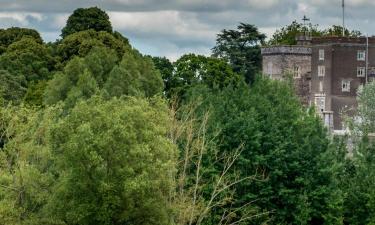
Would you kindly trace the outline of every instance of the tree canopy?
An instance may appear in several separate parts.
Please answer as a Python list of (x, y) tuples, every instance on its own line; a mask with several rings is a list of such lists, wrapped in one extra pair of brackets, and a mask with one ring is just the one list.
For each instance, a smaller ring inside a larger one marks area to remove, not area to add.
[(40, 44), (44, 42), (43, 41), (40, 35), (37, 31), (32, 29), (15, 27), (10, 27), (12, 28), (4, 29), (0, 29), (0, 54), (1, 54), (6, 51), (6, 48), (13, 43), (21, 40), (22, 38), (27, 37), (35, 39), (36, 42)]
[[(296, 36), (306, 34), (312, 37), (333, 36), (342, 36), (342, 30), (343, 30), (342, 26), (334, 25), (330, 27), (325, 29), (321, 29), (318, 25), (314, 25), (310, 23), (305, 25), (294, 20), (292, 23), (283, 27), (279, 29), (275, 32), (267, 43), (269, 45), (293, 45), (297, 44)], [(362, 32), (354, 30), (351, 31), (345, 28), (345, 36), (354, 37), (359, 37)]]
[(106, 12), (97, 7), (92, 7), (88, 8), (79, 8), (74, 11), (72, 15), (69, 16), (66, 26), (62, 30), (62, 34), (60, 35), (64, 38), (74, 33), (87, 30), (92, 29), (96, 31), (104, 31), (112, 34), (112, 26), (108, 16)]
[(247, 83), (253, 82), (256, 74), (260, 71), (261, 67), (261, 60), (260, 45), (264, 44), (266, 36), (258, 31), (258, 29), (256, 26), (249, 24), (241, 23), (237, 28), (237, 30), (226, 30), (224, 29), (221, 33), (217, 35), (216, 44), (212, 51), (214, 57), (222, 58), (231, 65), (234, 71), (235, 72), (242, 75)]

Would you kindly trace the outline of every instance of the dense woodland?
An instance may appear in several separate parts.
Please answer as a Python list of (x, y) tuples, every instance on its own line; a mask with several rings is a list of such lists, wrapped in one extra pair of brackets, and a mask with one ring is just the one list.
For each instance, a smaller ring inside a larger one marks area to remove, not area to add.
[[(352, 131), (350, 136), (351, 148), (347, 148), (348, 137), (331, 137), (312, 108), (303, 107), (295, 95), (291, 81), (271, 81), (260, 74), (261, 61), (260, 46), (266, 44), (266, 37), (253, 25), (242, 23), (234, 30), (223, 30), (218, 36), (210, 57), (192, 54), (186, 54), (173, 63), (166, 58), (143, 55), (131, 46), (127, 38), (113, 30), (108, 15), (98, 7), (74, 10), (62, 31), (60, 39), (52, 43), (45, 43), (38, 32), (31, 29), (14, 27), (0, 30), (0, 225), (203, 225), (288, 224), (335, 225), (343, 224), (358, 225), (375, 224), (375, 147), (367, 135), (375, 131), (375, 84), (371, 83), (359, 91), (359, 107), (357, 119), (348, 118), (347, 122)], [(275, 33), (268, 43), (294, 43), (290, 37), (307, 28), (295, 22)], [(340, 32), (340, 27), (335, 26), (319, 35), (330, 35)]]

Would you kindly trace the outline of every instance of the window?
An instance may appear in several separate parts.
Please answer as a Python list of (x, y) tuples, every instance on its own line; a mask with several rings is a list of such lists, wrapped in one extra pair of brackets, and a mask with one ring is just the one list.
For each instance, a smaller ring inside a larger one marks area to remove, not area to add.
[(318, 76), (321, 77), (325, 76), (325, 66), (318, 66)]
[(365, 61), (365, 57), (366, 53), (364, 50), (361, 50), (357, 51), (357, 60), (360, 61)]
[(300, 78), (301, 77), (301, 73), (300, 68), (299, 66), (294, 66), (293, 70), (293, 74), (294, 78)]
[(324, 49), (319, 49), (319, 60), (325, 61), (324, 60), (325, 56), (324, 51)]
[(357, 67), (357, 77), (365, 77), (365, 67)]
[(273, 73), (273, 63), (272, 62), (268, 62), (267, 67), (267, 72), (271, 77)]
[(350, 92), (350, 80), (342, 80), (342, 92)]
[(319, 92), (323, 92), (323, 82), (321, 81), (319, 81)]
[(323, 96), (316, 96), (315, 99), (315, 105), (318, 111), (319, 112), (321, 113), (325, 111), (325, 97)]

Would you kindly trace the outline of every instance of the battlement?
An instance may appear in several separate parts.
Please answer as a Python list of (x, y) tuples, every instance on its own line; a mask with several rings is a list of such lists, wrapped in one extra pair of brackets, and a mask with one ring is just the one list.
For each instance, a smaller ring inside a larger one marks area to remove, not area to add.
[(276, 55), (283, 54), (302, 55), (310, 55), (312, 54), (312, 50), (310, 47), (293, 45), (294, 46), (283, 45), (285, 46), (278, 46), (262, 47), (261, 50), (261, 54), (264, 55)]

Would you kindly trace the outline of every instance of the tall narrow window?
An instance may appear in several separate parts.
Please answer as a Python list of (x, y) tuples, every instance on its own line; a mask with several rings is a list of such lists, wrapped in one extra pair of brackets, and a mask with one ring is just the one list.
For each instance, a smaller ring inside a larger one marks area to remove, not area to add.
[(267, 71), (268, 75), (272, 76), (273, 72), (273, 63), (272, 62), (268, 62), (267, 67)]
[(321, 92), (322, 94), (323, 90), (323, 82), (321, 81), (319, 81), (319, 92)]
[(358, 50), (357, 53), (357, 60), (360, 61), (365, 61), (366, 53), (364, 50)]
[(315, 99), (315, 105), (319, 113), (320, 112), (324, 112), (325, 110), (325, 97), (323, 96), (316, 96)]
[(365, 77), (365, 67), (357, 67), (357, 77)]
[(318, 65), (318, 76), (320, 77), (324, 77), (325, 75), (325, 66), (320, 65), (319, 67)]
[(319, 49), (319, 60), (324, 61), (325, 57), (325, 54), (324, 49)]
[(294, 78), (300, 78), (301, 76), (301, 72), (300, 67), (295, 65), (293, 69), (293, 74)]
[(350, 92), (350, 80), (342, 80), (342, 92)]

